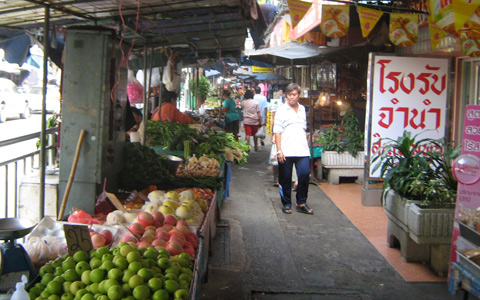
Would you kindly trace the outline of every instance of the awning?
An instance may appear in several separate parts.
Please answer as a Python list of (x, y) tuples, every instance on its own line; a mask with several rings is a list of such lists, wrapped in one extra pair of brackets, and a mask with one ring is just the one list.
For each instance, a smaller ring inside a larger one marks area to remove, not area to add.
[(270, 63), (274, 65), (287, 65), (293, 62), (297, 64), (306, 63), (309, 58), (315, 57), (321, 54), (322, 50), (318, 45), (311, 43), (307, 43), (287, 42), (287, 43), (274, 47), (266, 48), (254, 51), (246, 52), (245, 55), (251, 58), (262, 61)]

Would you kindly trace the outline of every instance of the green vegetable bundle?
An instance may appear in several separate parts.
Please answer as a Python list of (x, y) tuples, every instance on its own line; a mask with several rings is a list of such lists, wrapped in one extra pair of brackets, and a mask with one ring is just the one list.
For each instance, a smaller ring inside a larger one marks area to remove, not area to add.
[(184, 151), (187, 144), (187, 153), (194, 154), (198, 157), (205, 155), (219, 159), (218, 154), (226, 155), (231, 152), (234, 157), (228, 161), (234, 161), (239, 164), (243, 164), (247, 161), (248, 153), (250, 146), (243, 141), (236, 141), (233, 134), (211, 129), (206, 129), (205, 131), (201, 131), (186, 124), (173, 122), (149, 121), (147, 128), (147, 140), (149, 146), (162, 146), (164, 150), (177, 150)]

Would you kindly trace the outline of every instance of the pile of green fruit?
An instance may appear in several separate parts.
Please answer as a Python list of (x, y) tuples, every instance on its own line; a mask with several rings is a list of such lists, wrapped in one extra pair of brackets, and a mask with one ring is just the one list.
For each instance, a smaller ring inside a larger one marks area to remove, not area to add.
[(120, 243), (117, 248), (101, 247), (88, 253), (84, 251), (77, 251), (73, 256), (67, 255), (48, 262), (39, 269), (40, 281), (31, 286), (28, 291), (31, 300), (121, 300), (144, 300), (189, 299), (190, 288), (193, 278), (193, 263), (188, 254), (184, 253), (174, 256), (164, 249), (158, 250), (153, 247), (145, 248), (139, 248), (133, 243)]

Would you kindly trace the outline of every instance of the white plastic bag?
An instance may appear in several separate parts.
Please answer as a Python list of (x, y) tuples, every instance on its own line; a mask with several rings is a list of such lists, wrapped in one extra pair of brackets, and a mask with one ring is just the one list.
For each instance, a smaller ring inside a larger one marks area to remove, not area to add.
[(266, 130), (265, 126), (261, 126), (255, 135), (256, 137), (261, 139), (265, 139), (266, 135)]
[(277, 151), (276, 144), (272, 144), (271, 150), (269, 158), (269, 164), (272, 165), (277, 166), (278, 164), (277, 155)]

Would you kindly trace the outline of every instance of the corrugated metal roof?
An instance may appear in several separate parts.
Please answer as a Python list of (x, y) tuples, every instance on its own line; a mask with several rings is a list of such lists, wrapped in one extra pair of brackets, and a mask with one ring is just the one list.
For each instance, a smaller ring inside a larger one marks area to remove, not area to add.
[(158, 48), (167, 47), (187, 59), (210, 58), (226, 57), (230, 56), (239, 57), (243, 49), (248, 27), (257, 33), (266, 27), (260, 10), (255, 0), (100, 0), (58, 0), (54, 1), (36, 0), (0, 0), (0, 42), (26, 32), (32, 36), (38, 37), (43, 35), (46, 7), (48, 7), (51, 27), (55, 27), (59, 35), (66, 27), (74, 25), (92, 25), (108, 27), (123, 35), (127, 42), (135, 41), (134, 46), (134, 51), (141, 51), (145, 46)]

